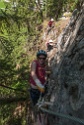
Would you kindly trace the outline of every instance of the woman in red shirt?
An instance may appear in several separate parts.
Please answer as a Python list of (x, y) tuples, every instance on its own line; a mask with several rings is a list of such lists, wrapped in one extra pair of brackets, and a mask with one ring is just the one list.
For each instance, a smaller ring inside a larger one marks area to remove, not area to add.
[(55, 23), (54, 25), (54, 19), (52, 17), (51, 19), (48, 23), (47, 34), (48, 35), (52, 28), (54, 28)]
[(44, 94), (45, 90), (45, 86), (46, 78), (45, 80), (46, 74), (46, 67), (45, 63), (46, 63), (47, 54), (44, 50), (40, 50), (38, 51), (36, 57), (37, 55), (37, 59), (32, 62), (31, 69), (30, 85), (31, 86), (30, 93), (32, 101), (34, 105), (36, 104), (39, 98), (41, 93)]

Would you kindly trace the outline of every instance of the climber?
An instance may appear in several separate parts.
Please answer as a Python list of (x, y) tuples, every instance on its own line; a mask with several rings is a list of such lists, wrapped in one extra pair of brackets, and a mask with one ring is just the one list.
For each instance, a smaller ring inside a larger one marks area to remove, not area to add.
[(39, 98), (42, 92), (42, 96), (44, 96), (45, 92), (46, 77), (46, 66), (47, 68), (46, 63), (47, 53), (43, 50), (39, 50), (36, 55), (37, 59), (32, 62), (31, 66), (31, 70), (30, 83), (30, 94), (33, 105), (37, 105), (35, 104), (37, 103)]
[(47, 52), (48, 52), (53, 49), (54, 44), (52, 39), (50, 39), (50, 40), (46, 42), (46, 44)]
[(54, 25), (54, 19), (52, 17), (48, 23), (47, 32), (47, 36), (53, 27), (54, 28), (55, 23)]

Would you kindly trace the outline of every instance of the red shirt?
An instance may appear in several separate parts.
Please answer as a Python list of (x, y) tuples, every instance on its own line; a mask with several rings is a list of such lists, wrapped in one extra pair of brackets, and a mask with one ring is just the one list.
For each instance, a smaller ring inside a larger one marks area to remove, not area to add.
[[(35, 72), (37, 76), (37, 77), (41, 82), (43, 85), (45, 82), (45, 74), (46, 76), (45, 69), (45, 65), (43, 66), (41, 66), (37, 60), (34, 60), (34, 61), (36, 64), (36, 72)], [(36, 86), (36, 84), (31, 75), (30, 77), (30, 84), (34, 84), (32, 85)]]
[(49, 21), (48, 26), (51, 27), (53, 23), (53, 21)]

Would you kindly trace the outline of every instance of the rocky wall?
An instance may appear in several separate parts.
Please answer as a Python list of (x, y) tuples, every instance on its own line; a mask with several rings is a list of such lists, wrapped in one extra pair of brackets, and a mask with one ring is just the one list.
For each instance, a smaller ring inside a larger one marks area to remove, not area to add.
[[(50, 83), (52, 87), (53, 88), (51, 94), (50, 92), (51, 97), (50, 100), (53, 101), (53, 106), (49, 108), (55, 112), (56, 112), (71, 116), (77, 117), (83, 119), (84, 119), (84, 3), (83, 3), (80, 11), (76, 9), (73, 13), (69, 23), (68, 24), (64, 30), (58, 38), (56, 52), (53, 59), (50, 63), (52, 68), (52, 73)], [(68, 125), (80, 125), (80, 123), (67, 119), (56, 116), (58, 117), (55, 117), (50, 115), (49, 119), (50, 121), (50, 125)]]

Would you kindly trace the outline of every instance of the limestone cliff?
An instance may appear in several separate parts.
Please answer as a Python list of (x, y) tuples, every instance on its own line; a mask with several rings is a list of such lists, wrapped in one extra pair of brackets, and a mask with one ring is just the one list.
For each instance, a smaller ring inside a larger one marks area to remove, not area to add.
[[(83, 2), (80, 10), (75, 10), (73, 13), (69, 23), (68, 24), (64, 30), (58, 38), (56, 46), (56, 52), (52, 59), (51, 58), (50, 64), (52, 68), (52, 74), (50, 78), (50, 86), (53, 86), (51, 87), (50, 96), (50, 100), (53, 101), (53, 106), (51, 107), (52, 111), (68, 115), (77, 117), (83, 119), (84, 119), (84, 2)], [(59, 117), (55, 117), (50, 115), (49, 117), (50, 121), (50, 125), (68, 125), (80, 125), (80, 123), (67, 119), (66, 119)]]

